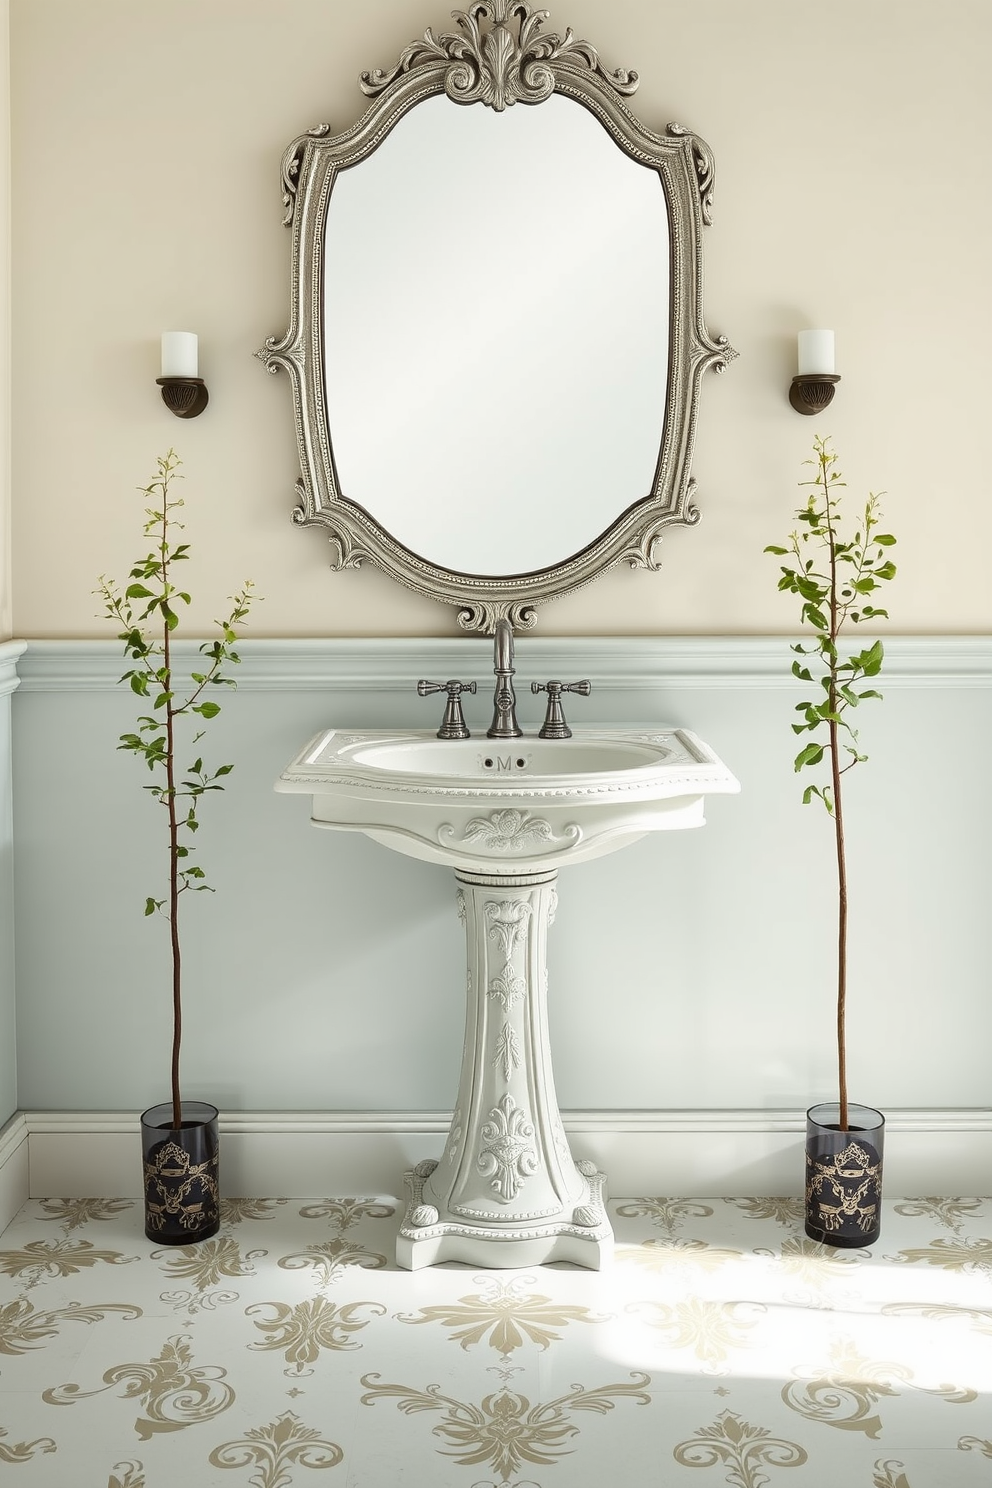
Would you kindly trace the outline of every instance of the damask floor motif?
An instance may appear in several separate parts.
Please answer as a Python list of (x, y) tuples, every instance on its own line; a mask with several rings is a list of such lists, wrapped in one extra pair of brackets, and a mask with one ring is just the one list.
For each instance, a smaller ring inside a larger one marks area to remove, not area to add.
[(355, 1198), (226, 1200), (220, 1236), (197, 1247), (158, 1249), (144, 1239), (140, 1205), (129, 1200), (34, 1200), (0, 1237), (0, 1482), (19, 1488), (520, 1488), (987, 1488), (992, 1482), (992, 1199), (926, 1198), (888, 1202), (880, 1242), (870, 1251), (832, 1251), (805, 1239), (797, 1200), (640, 1198), (612, 1203), (618, 1250), (612, 1268), (597, 1274), (567, 1265), (493, 1272), (452, 1264), (410, 1274), (395, 1267), (396, 1200)]

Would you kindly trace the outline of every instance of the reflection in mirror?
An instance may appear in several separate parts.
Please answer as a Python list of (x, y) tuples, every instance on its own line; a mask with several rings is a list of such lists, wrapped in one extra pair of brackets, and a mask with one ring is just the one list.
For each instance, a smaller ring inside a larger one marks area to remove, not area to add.
[(394, 539), (432, 562), (458, 572), (494, 576), (549, 568), (594, 542), (627, 506), (650, 495), (658, 460), (666, 393), (669, 311), (667, 208), (658, 172), (627, 157), (588, 110), (565, 96), (499, 114), (483, 108), (461, 109), (442, 94), (419, 105), (361, 167), (338, 175), (327, 214), (323, 288), (327, 409), (341, 493), (364, 507)]
[(360, 85), (373, 102), (358, 122), (336, 135), (324, 124), (293, 140), (283, 158), (283, 189), (292, 236), (291, 326), (259, 352), (269, 371), (285, 370), (292, 380), (300, 458), (297, 522), (326, 529), (336, 568), (371, 562), (416, 592), (457, 606), (462, 627), (491, 632), (501, 617), (518, 629), (535, 624), (537, 604), (574, 591), (619, 563), (655, 568), (663, 528), (698, 520), (690, 467), (701, 375), (736, 356), (725, 337), (708, 334), (702, 311), (702, 236), (712, 203), (714, 164), (706, 143), (678, 123), (657, 134), (628, 107), (637, 74), (604, 68), (588, 41), (542, 30), (548, 16), (522, 0), (477, 0), (468, 12), (453, 11), (456, 30), (409, 43), (392, 69), (363, 73)]

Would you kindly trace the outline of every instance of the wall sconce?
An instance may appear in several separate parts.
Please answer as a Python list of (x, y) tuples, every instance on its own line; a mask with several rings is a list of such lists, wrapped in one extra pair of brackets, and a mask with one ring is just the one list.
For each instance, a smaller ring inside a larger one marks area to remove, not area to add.
[(841, 379), (834, 373), (835, 357), (833, 330), (813, 329), (798, 332), (798, 375), (792, 379), (789, 395), (791, 406), (802, 415), (813, 415), (822, 412), (833, 400), (835, 384)]
[(193, 418), (203, 412), (208, 402), (208, 391), (203, 381), (198, 375), (198, 339), (195, 333), (183, 331), (165, 331), (161, 338), (161, 377), (156, 380), (162, 391), (162, 398), (166, 405), (178, 418)]

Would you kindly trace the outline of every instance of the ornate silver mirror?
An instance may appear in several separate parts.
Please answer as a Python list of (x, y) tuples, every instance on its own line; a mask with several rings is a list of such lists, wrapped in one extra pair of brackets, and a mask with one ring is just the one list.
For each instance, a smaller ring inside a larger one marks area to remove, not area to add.
[(627, 107), (638, 77), (622, 70), (607, 74), (589, 43), (541, 31), (548, 14), (520, 0), (482, 0), (454, 15), (460, 31), (411, 43), (392, 70), (362, 74), (361, 87), (375, 102), (355, 126), (336, 136), (324, 124), (293, 141), (283, 158), (286, 222), (293, 230), (291, 327), (258, 353), (271, 372), (284, 367), (292, 377), (301, 465), (297, 522), (328, 528), (338, 568), (371, 561), (419, 593), (457, 605), (464, 628), (490, 631), (502, 615), (517, 629), (534, 624), (536, 605), (574, 590), (621, 561), (654, 568), (661, 529), (698, 520), (689, 470), (700, 378), (736, 355), (724, 337), (709, 336), (702, 315), (701, 242), (711, 203), (713, 164), (707, 145), (677, 124), (655, 135)]

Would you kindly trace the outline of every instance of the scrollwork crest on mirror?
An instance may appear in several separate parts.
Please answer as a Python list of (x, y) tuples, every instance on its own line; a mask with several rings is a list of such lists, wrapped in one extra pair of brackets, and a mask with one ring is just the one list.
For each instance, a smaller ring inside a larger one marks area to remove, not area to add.
[(702, 313), (702, 232), (712, 216), (713, 158), (704, 141), (678, 123), (657, 135), (626, 104), (639, 83), (636, 72), (604, 69), (596, 49), (584, 40), (543, 30), (549, 14), (521, 0), (480, 0), (454, 17), (459, 30), (411, 42), (391, 69), (363, 72), (359, 85), (373, 103), (355, 125), (335, 135), (325, 123), (294, 139), (282, 158), (285, 220), (292, 231), (290, 326), (257, 353), (269, 371), (286, 370), (292, 381), (301, 469), (294, 521), (326, 529), (337, 569), (371, 563), (418, 593), (455, 605), (464, 629), (491, 631), (502, 616), (518, 629), (534, 625), (537, 605), (580, 588), (619, 563), (656, 569), (663, 528), (699, 520), (690, 470), (700, 379), (737, 356), (725, 337), (708, 334)]

